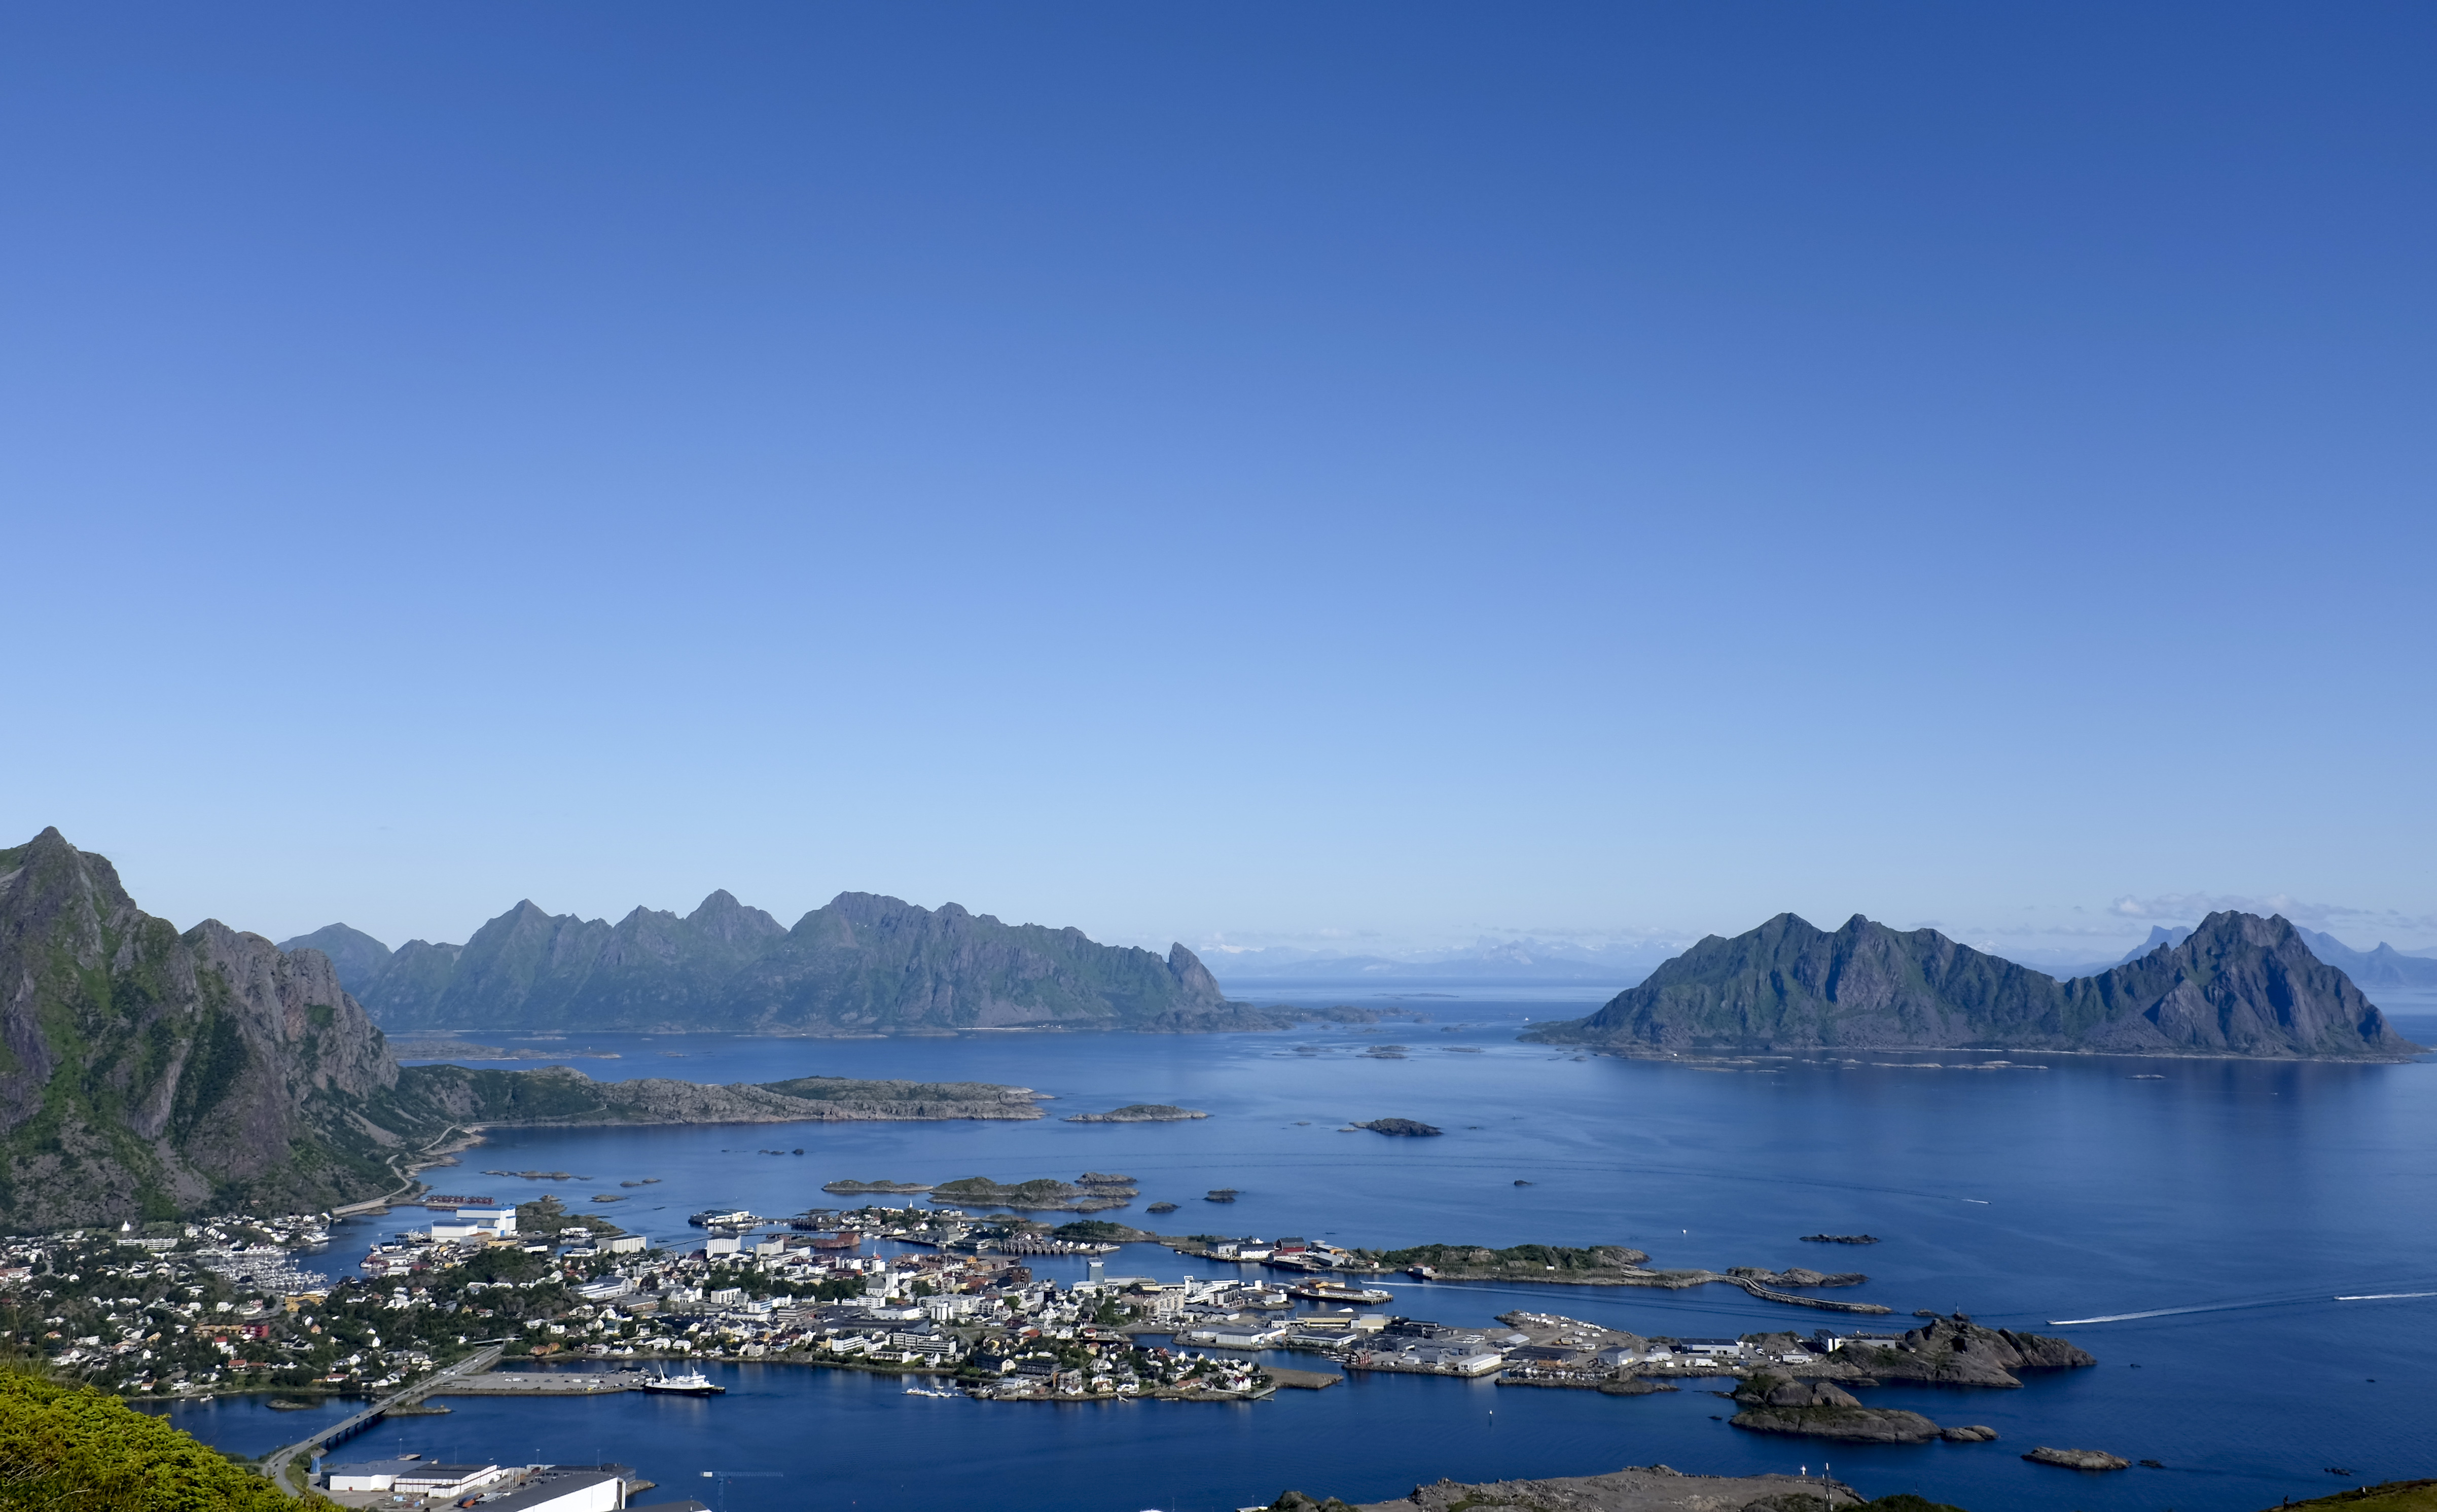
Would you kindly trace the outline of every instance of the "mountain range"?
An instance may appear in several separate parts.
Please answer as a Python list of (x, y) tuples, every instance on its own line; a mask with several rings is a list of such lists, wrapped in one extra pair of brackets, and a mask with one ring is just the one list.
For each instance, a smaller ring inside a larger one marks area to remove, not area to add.
[(314, 1211), (403, 1188), (418, 1152), (478, 1125), (1040, 1118), (1036, 1099), (1024, 1087), (805, 1078), (756, 1085), (710, 1086), (657, 1079), (598, 1083), (562, 1066), (524, 1072), (397, 1064), (381, 1031), (342, 982), (335, 958), (317, 947), (289, 950), (210, 919), (184, 932), (138, 908), (107, 858), (77, 850), (54, 828), (0, 853), (0, 1233), (238, 1211)]
[(1164, 958), (1146, 949), (1099, 945), (1076, 929), (1010, 924), (949, 903), (936, 911), (873, 893), (845, 892), (790, 927), (718, 890), (687, 916), (638, 907), (617, 923), (546, 913), (528, 900), (483, 924), (464, 945), (411, 941), (393, 952), (373, 937), (341, 923), (283, 942), (283, 950), (316, 949), (331, 958), (342, 983), (385, 1029), (718, 1030), (840, 1035), (1031, 1026), (1183, 1032), (1279, 1027), (1293, 1020), (1229, 1001), (1203, 964), (1180, 942)]
[(1901, 932), (1856, 915), (1832, 934), (1785, 913), (1735, 939), (1707, 938), (1587, 1018), (1535, 1028), (1526, 1040), (1606, 1046), (1630, 1053), (1956, 1047), (2291, 1057), (2389, 1058), (2415, 1053), (2341, 970), (2318, 958), (2301, 931), (2282, 918), (2223, 912), (2212, 914), (2178, 943), (2165, 944), (2095, 976), (2063, 981), (1961, 945), (1930, 929)]

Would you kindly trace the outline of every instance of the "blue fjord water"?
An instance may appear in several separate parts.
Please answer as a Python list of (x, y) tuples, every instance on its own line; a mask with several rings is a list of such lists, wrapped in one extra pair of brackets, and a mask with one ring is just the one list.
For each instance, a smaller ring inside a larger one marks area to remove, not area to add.
[[(2437, 1467), (2437, 1295), (2341, 1303), (2337, 1296), (2437, 1292), (2437, 1068), (1945, 1054), (1757, 1061), (1722, 1070), (1569, 1054), (1513, 1042), (1520, 1021), (1580, 1014), (1562, 993), (1461, 989), (1362, 1001), (1429, 1021), (1213, 1037), (1000, 1034), (862, 1042), (612, 1034), (488, 1043), (617, 1054), (568, 1062), (596, 1076), (755, 1081), (808, 1073), (1022, 1082), (1056, 1097), (1034, 1123), (878, 1123), (661, 1130), (499, 1131), (437, 1185), (511, 1201), (556, 1191), (655, 1238), (692, 1242), (688, 1212), (728, 1204), (778, 1214), (828, 1204), (823, 1181), (1134, 1174), (1148, 1202), (1180, 1201), (1171, 1231), (1322, 1235), (1348, 1244), (1630, 1242), (1664, 1264), (1857, 1267), (1871, 1283), (1835, 1294), (1915, 1309), (1963, 1310), (1986, 1325), (2067, 1334), (2101, 1360), (2095, 1369), (2034, 1376), (2021, 1392), (1879, 1387), (1867, 1399), (1999, 1431), (1997, 1444), (1867, 1448), (1763, 1437), (1727, 1428), (1731, 1406), (1697, 1388), (1638, 1399), (1420, 1377), (1369, 1376), (1254, 1405), (996, 1404), (908, 1398), (886, 1377), (759, 1363), (712, 1367), (726, 1398), (454, 1401), (454, 1414), (390, 1422), (346, 1451), (635, 1464), (666, 1489), (750, 1512), (765, 1508), (1223, 1509), (1269, 1501), (1288, 1486), (1359, 1502), (1399, 1496), (1419, 1481), (1585, 1474), (1650, 1462), (1723, 1474), (1822, 1467), (1873, 1494), (1911, 1488), (1967, 1507), (2231, 1512), (2334, 1489), (2333, 1466), (2373, 1480)], [(1731, 1292), (1397, 1284), (1392, 1311), (1466, 1324), (1521, 1306), (1659, 1335), (1727, 1334), (1836, 1321)], [(315, 1417), (237, 1398), (173, 1409), (175, 1421), (246, 1453), (296, 1438)], [(2100, 1449), (2165, 1465), (2101, 1477), (2025, 1464), (2033, 1444)], [(1209, 1110), (1210, 1119), (1158, 1125), (1066, 1124), (1063, 1114), (1157, 1100)], [(1206, 1275), (1221, 1268), (1142, 1245), (1112, 1257), (1111, 1274)], [(326, 1259), (337, 1272), (412, 1213), (347, 1226)], [(1352, 1119), (1413, 1116), (1448, 1131), (1434, 1140), (1338, 1132)], [(2405, 1033), (2437, 1042), (2436, 1003), (2394, 1002)], [(1881, 1235), (1869, 1248), (1800, 1243), (1816, 1231)], [(570, 1170), (587, 1182), (478, 1176), (482, 1169)], [(1081, 1263), (1046, 1259), (1035, 1269), (1064, 1279)], [(1221, 1186), (1242, 1192), (1232, 1206), (1199, 1201)], [(1346, 1001), (1341, 991), (1262, 995)]]

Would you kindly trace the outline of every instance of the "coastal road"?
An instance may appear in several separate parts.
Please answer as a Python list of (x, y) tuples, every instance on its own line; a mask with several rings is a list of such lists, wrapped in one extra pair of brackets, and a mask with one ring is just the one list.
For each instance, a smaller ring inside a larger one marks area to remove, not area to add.
[(345, 1435), (396, 1407), (406, 1405), (462, 1377), (487, 1372), (500, 1358), (501, 1348), (496, 1345), (482, 1349), (459, 1363), (416, 1382), (303, 1441), (274, 1450), (261, 1461), (261, 1471), (290, 1495), (295, 1491), (287, 1479), (288, 1469), (300, 1454), (306, 1454), (324, 1442)]

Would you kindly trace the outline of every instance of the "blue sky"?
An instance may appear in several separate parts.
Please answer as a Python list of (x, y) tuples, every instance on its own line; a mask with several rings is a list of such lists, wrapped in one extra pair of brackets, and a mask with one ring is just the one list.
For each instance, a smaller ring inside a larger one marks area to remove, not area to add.
[(729, 889), (787, 918), (852, 887), (1139, 941), (1404, 948), (1507, 931), (1587, 939), (1739, 930), (1785, 907), (1828, 923), (1856, 911), (2019, 950), (2090, 957), (2222, 899), (2269, 900), (2356, 941), (2437, 942), (2429, 607), (2437, 296), (2437, 12), (2409, 6), (2269, 7), (662, 6), (13, 7), (0, 13), (0, 402), (12, 717), (0, 762), (0, 832), (52, 825), (114, 858), (148, 907), (282, 935), (342, 918), (386, 938), (457, 938), (518, 897), (593, 916)]

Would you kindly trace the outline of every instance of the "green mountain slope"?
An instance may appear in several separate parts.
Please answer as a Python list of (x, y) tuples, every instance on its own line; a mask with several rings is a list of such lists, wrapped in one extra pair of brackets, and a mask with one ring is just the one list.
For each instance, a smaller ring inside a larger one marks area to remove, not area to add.
[(363, 990), (366, 1009), (390, 1029), (677, 1029), (847, 1033), (1036, 1025), (1177, 1031), (1268, 1027), (1279, 1020), (1229, 1002), (1201, 961), (1180, 943), (1165, 958), (1148, 950), (1099, 945), (1077, 930), (1009, 924), (950, 904), (935, 911), (876, 894), (844, 893), (789, 928), (721, 890), (687, 916), (638, 908), (616, 924), (547, 914), (528, 901), (484, 924), (463, 948), (411, 941)]
[(1548, 1043), (1598, 1045), (1641, 1054), (1707, 1049), (1906, 1048), (1947, 1046), (2297, 1057), (2392, 1057), (2414, 1052), (2342, 972), (2318, 959), (2287, 920), (2226, 912), (2211, 915), (2187, 940), (2095, 976), (2066, 982), (1971, 949), (1928, 929), (1902, 933), (1856, 916), (1832, 934), (1785, 913), (1735, 939), (1707, 938), (1586, 1019), (1538, 1028), (1524, 1038)]
[(52, 828), (26, 845), (0, 853), (0, 1220), (18, 1231), (132, 1217), (166, 1218), (202, 1208), (315, 1209), (376, 1190), (388, 1172), (383, 1150), (395, 1139), (349, 1116), (351, 1108), (394, 1085), (398, 1072), (377, 1029), (343, 990), (328, 958), (311, 950), (289, 957), (268, 941), (209, 920), (184, 933), (135, 907), (107, 859), (79, 852)]

